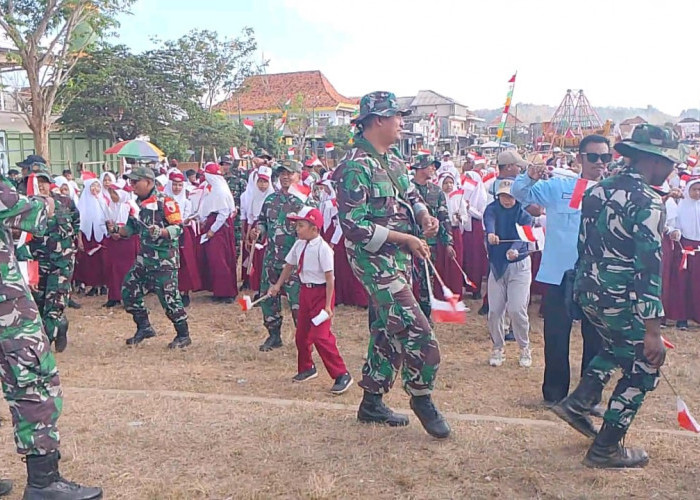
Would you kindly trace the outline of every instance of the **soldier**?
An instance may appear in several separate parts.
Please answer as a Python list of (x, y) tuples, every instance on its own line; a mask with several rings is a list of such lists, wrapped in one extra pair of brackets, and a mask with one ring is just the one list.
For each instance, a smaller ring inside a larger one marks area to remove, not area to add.
[(17, 166), (21, 168), (21, 175), (16, 182), (16, 187), (20, 194), (27, 194), (27, 188), (28, 176), (32, 173), (36, 173), (48, 164), (46, 160), (41, 155), (28, 155), (24, 161), (15, 163)]
[[(223, 155), (219, 162), (222, 169), (224, 179), (225, 179), (234, 199), (236, 207), (241, 207), (241, 194), (245, 191), (247, 184), (247, 178), (245, 170), (238, 169), (233, 158), (229, 155)], [(242, 242), (241, 229), (241, 219), (237, 213), (234, 217), (235, 242)], [(237, 248), (237, 255), (241, 253), (240, 248)]]
[[(588, 190), (583, 202), (579, 241), (579, 256), (574, 287), (577, 300), (586, 316), (603, 337), (603, 346), (596, 357), (591, 360), (577, 387), (569, 396), (553, 407), (554, 412), (578, 431), (595, 439), (584, 460), (584, 465), (601, 468), (642, 467), (648, 463), (648, 455), (643, 449), (625, 448), (621, 444), (647, 393), (657, 387), (660, 367), (665, 361), (665, 350), (660, 332), (661, 317), (665, 316), (661, 300), (661, 242), (665, 220), (665, 210), (661, 198), (652, 187), (661, 185), (672, 171), (676, 158), (677, 143), (671, 130), (644, 124), (636, 127), (630, 139), (616, 144), (614, 149), (631, 161), (618, 175), (607, 178)], [(617, 367), (622, 367), (622, 375), (610, 399), (602, 427), (596, 434), (589, 415), (594, 404), (599, 400), (604, 387)]]
[(354, 140), (355, 148), (346, 155), (333, 174), (337, 184), (338, 216), (346, 241), (346, 249), (351, 267), (367, 291), (371, 301), (369, 311), (371, 339), (360, 385), (365, 390), (358, 412), (358, 421), (400, 426), (408, 425), (408, 416), (396, 414), (383, 403), (382, 398), (390, 389), (401, 364), (404, 388), (411, 397), (410, 405), (429, 434), (439, 438), (446, 438), (450, 432), (449, 426), (432, 401), (431, 396), (440, 359), (439, 347), (428, 320), (420, 308), (411, 290), (410, 277), (413, 256), (423, 259), (431, 258), (427, 243), (417, 237), (419, 224), (425, 237), (436, 236), (439, 222), (432, 217), (415, 187), (410, 181), (405, 165), (392, 146), (402, 137), (403, 117), (411, 111), (398, 109), (394, 93), (379, 91), (366, 95), (361, 99), (359, 116), (352, 121), (360, 129)]
[(150, 323), (147, 310), (144, 303), (144, 297), (150, 291), (155, 291), (167, 316), (173, 324), (177, 333), (173, 341), (168, 344), (168, 349), (183, 348), (191, 344), (186, 314), (178, 288), (179, 248), (179, 238), (182, 232), (182, 220), (178, 205), (173, 199), (156, 190), (154, 173), (150, 168), (141, 166), (134, 168), (128, 176), (140, 207), (139, 219), (131, 216), (123, 227), (117, 229), (112, 222), (108, 223), (108, 230), (127, 238), (138, 232), (140, 239), (140, 246), (136, 261), (125, 278), (122, 288), (122, 300), (126, 311), (132, 315), (138, 329), (133, 337), (126, 340), (127, 345), (136, 345), (146, 339), (156, 335)]
[[(53, 217), (55, 205), (53, 198), (28, 198), (19, 194), (4, 179), (0, 181), (0, 281), (0, 378), (5, 398), (9, 402), (18, 454), (25, 455), (28, 478), (24, 494), (25, 499), (51, 499), (84, 500), (102, 498), (102, 489), (84, 487), (62, 478), (58, 470), (59, 454), (59, 437), (57, 422), (63, 403), (59, 375), (49, 342), (42, 328), (41, 318), (15, 258), (9, 230), (15, 228), (41, 237), (46, 229), (46, 216)], [(2, 481), (0, 491), (7, 491), (10, 484)]]
[[(451, 223), (445, 195), (439, 187), (431, 181), (436, 169), (440, 167), (440, 162), (435, 160), (431, 155), (420, 154), (416, 157), (416, 161), (411, 167), (414, 171), (413, 183), (424, 201), (431, 216), (437, 218), (439, 225), (437, 237), (425, 238), (430, 249), (432, 263), (436, 263), (438, 241), (445, 246), (449, 258), (455, 258), (456, 254), (453, 245), (453, 240), (451, 230)], [(414, 267), (419, 286), (419, 306), (430, 322), (431, 309), (428, 282), (430, 278), (427, 274), (423, 261), (415, 263)]]
[[(263, 260), (263, 267), (260, 288), (260, 296), (267, 294), (268, 289), (276, 283), (285, 264), (285, 259), (297, 239), (294, 224), (286, 216), (290, 213), (298, 213), (305, 205), (305, 201), (289, 191), (290, 186), (298, 182), (301, 171), (301, 163), (294, 160), (285, 160), (278, 165), (277, 172), (281, 187), (280, 191), (270, 195), (264, 202), (259, 217), (257, 226), (250, 231), (252, 242), (251, 249), (261, 234), (263, 243), (266, 241), (267, 248)], [(283, 319), (281, 313), (281, 299), (278, 295), (262, 301), (261, 306), (265, 327), (268, 331), (268, 337), (258, 349), (265, 352), (282, 346), (281, 329)], [(298, 307), (298, 301), (300, 284), (297, 273), (292, 273), (292, 277), (281, 287), (287, 297), (295, 326)]]
[(65, 312), (70, 296), (75, 259), (75, 236), (79, 228), (80, 216), (74, 202), (70, 197), (51, 192), (52, 179), (45, 166), (37, 175), (39, 192), (41, 196), (54, 198), (55, 210), (53, 216), (48, 218), (48, 228), (43, 237), (34, 237), (30, 243), (32, 254), (39, 264), (39, 284), (33, 295), (41, 314), (47, 336), (50, 342), (55, 342), (56, 352), (63, 352), (67, 346), (67, 333), (69, 325)]

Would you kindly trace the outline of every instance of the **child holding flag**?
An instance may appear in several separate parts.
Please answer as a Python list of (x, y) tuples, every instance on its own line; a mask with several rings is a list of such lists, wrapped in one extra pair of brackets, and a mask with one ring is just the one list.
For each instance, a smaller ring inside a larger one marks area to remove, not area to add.
[(531, 265), (527, 242), (522, 239), (521, 234), (528, 231), (519, 231), (518, 225), (529, 229), (533, 218), (510, 193), (513, 180), (501, 179), (496, 194), (496, 200), (487, 206), (484, 213), (484, 221), (487, 237), (490, 272), (488, 280), (488, 327), (494, 347), (489, 362), (490, 366), (501, 366), (505, 359), (504, 346), (505, 335), (504, 322), (506, 310), (510, 319), (514, 334), (520, 348), (520, 366), (531, 367), (532, 361), (529, 345), (529, 319), (528, 314), (529, 292), (531, 281)]
[(335, 337), (331, 331), (331, 320), (333, 316), (334, 294), (334, 260), (333, 251), (320, 235), (323, 224), (322, 214), (317, 208), (303, 207), (298, 213), (287, 215), (287, 219), (296, 222), (297, 240), (286, 257), (284, 267), (278, 281), (266, 291), (272, 298), (279, 293), (283, 285), (289, 278), (295, 267), (301, 283), (295, 340), (298, 352), (298, 374), (292, 378), (296, 382), (303, 382), (317, 377), (317, 371), (312, 359), (312, 345), (315, 346), (329, 374), (336, 381), (329, 392), (338, 395), (344, 393), (352, 385), (353, 381), (338, 350)]

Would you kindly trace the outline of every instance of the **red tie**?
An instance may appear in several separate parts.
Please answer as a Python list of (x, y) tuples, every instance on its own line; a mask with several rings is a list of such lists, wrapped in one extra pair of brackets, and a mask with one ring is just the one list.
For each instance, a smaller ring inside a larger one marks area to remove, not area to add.
[(299, 258), (297, 273), (299, 276), (301, 272), (302, 272), (304, 259), (306, 249), (309, 243), (310, 242), (306, 241)]

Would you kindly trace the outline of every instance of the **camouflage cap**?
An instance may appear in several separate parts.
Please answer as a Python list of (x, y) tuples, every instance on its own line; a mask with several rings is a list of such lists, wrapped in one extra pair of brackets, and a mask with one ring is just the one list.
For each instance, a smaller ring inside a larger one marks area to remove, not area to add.
[(627, 157), (634, 156), (635, 152), (641, 152), (663, 157), (674, 163), (680, 163), (677, 137), (674, 131), (667, 127), (660, 127), (648, 124), (640, 124), (634, 128), (631, 138), (615, 144), (614, 149), (623, 156)]
[(387, 91), (376, 91), (363, 96), (360, 101), (360, 106), (359, 115), (351, 120), (353, 124), (358, 123), (370, 115), (375, 115), (384, 117), (398, 115), (405, 116), (411, 113), (411, 109), (399, 109), (395, 94)]
[(418, 154), (415, 158), (414, 162), (411, 164), (411, 168), (416, 170), (423, 169), (430, 167), (431, 165), (435, 165), (436, 168), (440, 168), (441, 162), (435, 159), (433, 155), (427, 154)]
[(33, 165), (38, 166), (38, 170), (36, 170), (32, 173), (36, 175), (36, 177), (43, 178), (49, 182), (53, 182), (53, 178), (51, 173), (48, 168), (45, 164), (41, 164), (37, 163)]
[(275, 165), (278, 173), (281, 170), (285, 170), (289, 172), (296, 173), (302, 173), (302, 167), (300, 162), (295, 160), (283, 160)]
[(132, 170), (127, 176), (129, 180), (135, 180), (137, 181), (141, 179), (147, 179), (155, 181), (155, 175), (152, 169), (148, 167), (142, 166), (136, 166)]
[(16, 166), (23, 168), (31, 168), (35, 164), (46, 165), (46, 161), (41, 155), (28, 155), (26, 159), (20, 162), (16, 162)]
[(268, 160), (272, 160), (272, 156), (263, 148), (258, 148), (255, 153), (255, 157), (260, 158), (262, 158)]

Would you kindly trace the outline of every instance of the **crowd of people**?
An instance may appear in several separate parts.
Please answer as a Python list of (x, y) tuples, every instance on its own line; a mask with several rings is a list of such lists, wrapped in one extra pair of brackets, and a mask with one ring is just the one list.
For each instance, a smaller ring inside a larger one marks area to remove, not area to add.
[[(310, 350), (315, 346), (333, 383), (332, 394), (342, 394), (354, 383), (330, 327), (336, 304), (368, 308), (369, 350), (359, 383), (364, 392), (357, 420), (399, 426), (408, 424), (408, 416), (395, 413), (381, 401), (400, 369), (410, 404), (427, 432), (438, 438), (448, 437), (451, 429), (431, 398), (441, 356), (431, 316), (431, 304), (451, 291), (460, 301), (468, 294), (482, 304), (493, 346), (487, 363), (496, 368), (505, 362), (507, 340), (517, 342), (520, 367), (531, 367), (529, 303), (533, 294), (543, 294), (544, 362), (543, 398), (561, 418), (594, 441), (585, 461), (595, 467), (641, 466), (649, 459), (643, 451), (624, 448), (620, 444), (646, 392), (655, 388), (664, 350), (658, 347), (658, 331), (666, 317), (687, 330), (689, 320), (700, 322), (700, 219), (700, 177), (668, 152), (675, 146), (667, 130), (646, 125), (636, 128), (631, 140), (612, 146), (606, 136), (585, 136), (570, 159), (558, 151), (526, 160), (515, 150), (506, 150), (489, 160), (472, 151), (458, 169), (446, 151), (438, 161), (429, 151), (418, 151), (407, 163), (394, 147), (408, 111), (399, 109), (392, 93), (378, 91), (362, 98), (353, 147), (334, 169), (317, 161), (276, 160), (263, 149), (247, 162), (225, 156), (196, 170), (181, 171), (176, 161), (164, 166), (134, 162), (120, 172), (82, 173), (77, 181), (69, 170), (54, 178), (43, 158), (31, 155), (2, 184), (2, 219), (5, 225), (0, 256), (11, 268), (16, 258), (28, 289), (17, 272), (3, 275), (3, 305), (21, 311), (37, 343), (44, 332), (58, 353), (67, 348), (69, 323), (64, 309), (79, 306), (74, 294), (105, 295), (105, 308), (122, 307), (133, 317), (137, 331), (125, 342), (132, 347), (155, 335), (143, 297), (154, 291), (177, 334), (167, 347), (179, 350), (192, 344), (187, 314), (193, 292), (207, 290), (215, 303), (232, 304), (243, 289), (255, 295), (242, 301), (245, 309), (259, 303), (267, 336), (259, 348), (266, 353), (282, 346), (282, 295), (286, 296), (296, 330), (298, 365), (295, 383), (318, 376)], [(57, 471), (57, 433), (52, 432), (59, 414), (26, 415), (17, 403), (13, 412), (16, 429), (34, 421), (34, 437), (26, 442), (18, 437), (18, 451), (28, 455), (29, 489), (56, 488), (63, 481)], [(49, 346), (40, 351), (50, 369), (42, 379), (25, 381), (41, 387), (36, 396), (60, 408), (60, 388)], [(573, 322), (580, 321), (583, 340), (580, 385), (569, 395), (569, 343)], [(624, 370), (607, 410), (600, 407), (602, 388), (618, 365)], [(21, 334), (12, 341), (16, 360), (37, 346)], [(523, 230), (541, 227), (547, 243), (523, 237)], [(21, 384), (5, 393), (11, 403), (29, 390)], [(77, 486), (75, 498), (96, 498), (96, 490)], [(6, 359), (1, 367), (4, 379), (16, 365)], [(595, 431), (590, 415), (605, 419), (600, 431)], [(572, 289), (584, 313), (574, 313)], [(448, 291), (437, 284), (442, 276)]]

